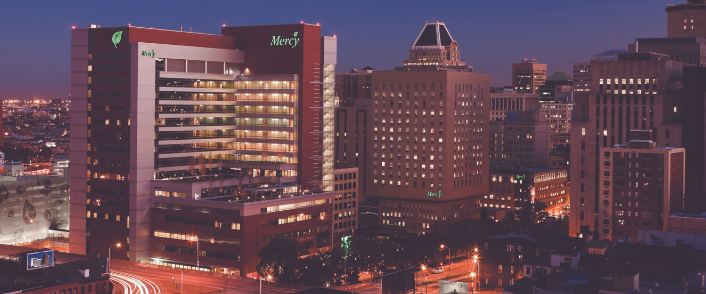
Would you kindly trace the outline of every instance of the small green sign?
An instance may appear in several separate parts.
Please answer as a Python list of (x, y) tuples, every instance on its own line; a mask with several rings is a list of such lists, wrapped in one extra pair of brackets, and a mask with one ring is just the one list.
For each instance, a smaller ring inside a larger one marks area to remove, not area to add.
[(284, 45), (290, 46), (294, 49), (298, 44), (300, 40), (301, 39), (296, 36), (298, 36), (298, 32), (294, 32), (292, 38), (283, 38), (280, 36), (272, 36), (272, 40), (271, 41), (270, 46), (286, 46)]
[(516, 175), (516, 179), (525, 179), (526, 177), (526, 175)]
[(440, 189), (438, 193), (431, 192), (433, 191), (428, 191), (427, 196), (428, 197), (436, 198), (440, 198), (442, 197), (442, 193)]
[(112, 37), (112, 41), (114, 44), (115, 48), (117, 48), (117, 44), (120, 43), (121, 39), (121, 38), (123, 31), (118, 31), (114, 33)]
[(151, 52), (143, 50), (141, 56), (145, 56), (153, 58), (155, 58), (156, 54), (154, 48)]

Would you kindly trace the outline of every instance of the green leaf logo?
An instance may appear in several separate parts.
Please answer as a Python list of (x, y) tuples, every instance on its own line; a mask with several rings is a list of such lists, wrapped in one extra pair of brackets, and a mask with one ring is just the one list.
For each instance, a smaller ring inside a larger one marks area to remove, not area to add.
[(112, 41), (114, 44), (115, 48), (117, 48), (117, 44), (120, 43), (121, 39), (121, 38), (123, 31), (117, 31), (112, 37)]
[(296, 37), (298, 34), (298, 32), (294, 32), (293, 36)]

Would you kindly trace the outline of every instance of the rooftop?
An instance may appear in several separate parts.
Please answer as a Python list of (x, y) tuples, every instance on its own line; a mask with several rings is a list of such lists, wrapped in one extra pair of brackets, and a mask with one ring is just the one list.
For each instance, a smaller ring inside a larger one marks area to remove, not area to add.
[(702, 212), (702, 214), (697, 214), (679, 213), (671, 215), (669, 216), (671, 217), (678, 217), (693, 218), (697, 218), (706, 219), (706, 212)]
[(556, 72), (550, 76), (546, 79), (546, 82), (557, 81), (573, 81), (573, 77), (570, 75), (568, 73), (559, 71), (560, 72)]
[(413, 44), (412, 49), (424, 49), (418, 47), (431, 47), (438, 48), (449, 45), (454, 41), (443, 22), (426, 22), (424, 27)]

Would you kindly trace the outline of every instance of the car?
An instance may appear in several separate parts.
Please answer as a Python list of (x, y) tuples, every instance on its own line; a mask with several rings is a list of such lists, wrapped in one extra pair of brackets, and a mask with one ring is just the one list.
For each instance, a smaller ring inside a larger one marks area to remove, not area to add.
[(444, 271), (444, 268), (442, 267), (439, 267), (435, 268), (433, 271), (432, 269), (432, 273), (436, 274), (441, 273), (445, 272)]

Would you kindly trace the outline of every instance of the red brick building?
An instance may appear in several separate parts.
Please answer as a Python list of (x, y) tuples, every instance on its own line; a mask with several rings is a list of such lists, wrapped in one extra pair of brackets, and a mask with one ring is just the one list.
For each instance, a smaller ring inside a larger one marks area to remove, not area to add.
[(687, 233), (702, 234), (706, 234), (706, 214), (696, 214), (678, 213), (669, 216), (669, 224), (668, 231), (673, 231)]
[(688, 37), (696, 37), (706, 39), (706, 10), (706, 1), (702, 0), (687, 0), (685, 4), (671, 4), (666, 6), (665, 10), (668, 16), (667, 23), (667, 37), (671, 38)]
[[(454, 221), (479, 216), (479, 200), (488, 190), (488, 132), (482, 130), (488, 127), (489, 115), (489, 95), (489, 74), (473, 73), (469, 66), (410, 65), (398, 68), (394, 71), (373, 71), (373, 90), (372, 113), (369, 117), (368, 158), (367, 182), (372, 195), (380, 198), (380, 227), (419, 232), (443, 230)], [(444, 54), (443, 46), (456, 43), (452, 40), (446, 40), (442, 33), (432, 45), (425, 43), (421, 47), (419, 37), (409, 54), (422, 50), (427, 53)], [(431, 28), (438, 26), (443, 23), (426, 23), (421, 36)], [(456, 55), (445, 55), (451, 60), (457, 60)], [(429, 46), (437, 46), (433, 51)]]
[(600, 161), (601, 179), (598, 189), (601, 193), (598, 205), (600, 210), (598, 215), (600, 239), (615, 240), (625, 239), (637, 243), (637, 229), (660, 230), (668, 230), (671, 225), (671, 215), (683, 211), (685, 151), (683, 148), (665, 147), (657, 147), (652, 138), (652, 130), (632, 130), (631, 135), (631, 140), (626, 144), (601, 149)]

